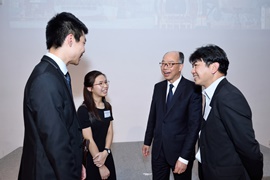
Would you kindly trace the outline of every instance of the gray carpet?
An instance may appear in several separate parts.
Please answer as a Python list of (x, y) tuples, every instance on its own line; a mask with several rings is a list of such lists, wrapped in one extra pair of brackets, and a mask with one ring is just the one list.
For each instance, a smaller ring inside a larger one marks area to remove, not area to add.
[[(126, 142), (124, 143), (113, 143), (112, 150), (114, 157), (117, 175), (118, 180), (152, 180), (151, 171), (151, 164), (150, 157), (146, 158), (143, 158), (141, 152), (142, 142)], [(6, 156), (0, 159), (0, 180), (16, 180), (18, 174), (20, 159), (22, 150), (21, 146)], [(261, 150), (264, 155), (264, 176), (263, 180), (270, 180), (270, 149), (264, 146), (261, 146)], [(193, 173), (192, 180), (198, 180), (197, 166), (197, 162), (194, 163)]]

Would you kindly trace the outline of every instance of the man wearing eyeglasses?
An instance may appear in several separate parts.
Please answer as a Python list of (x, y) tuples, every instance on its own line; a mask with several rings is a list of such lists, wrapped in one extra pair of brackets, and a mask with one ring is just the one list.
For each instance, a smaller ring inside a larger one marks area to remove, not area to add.
[(172, 51), (165, 54), (161, 63), (160, 62), (162, 75), (164, 76), (165, 80), (155, 84), (151, 105), (147, 126), (145, 134), (144, 144), (142, 148), (142, 153), (145, 157), (149, 155), (150, 147), (152, 143), (152, 172), (154, 180), (169, 180), (170, 174), (170, 170), (173, 170), (174, 180), (191, 180), (193, 162), (195, 158), (195, 147), (202, 118), (202, 104), (201, 87), (196, 85), (192, 82), (184, 78), (181, 74), (183, 67), (184, 59), (184, 55), (182, 52)]

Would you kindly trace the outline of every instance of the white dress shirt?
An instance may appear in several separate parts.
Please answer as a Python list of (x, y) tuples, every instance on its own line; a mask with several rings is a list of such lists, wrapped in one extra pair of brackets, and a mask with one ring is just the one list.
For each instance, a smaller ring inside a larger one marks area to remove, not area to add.
[(65, 76), (68, 71), (66, 64), (58, 57), (53, 54), (48, 52), (47, 54), (46, 52), (46, 56), (50, 57), (52, 59), (56, 62), (60, 69), (63, 73)]

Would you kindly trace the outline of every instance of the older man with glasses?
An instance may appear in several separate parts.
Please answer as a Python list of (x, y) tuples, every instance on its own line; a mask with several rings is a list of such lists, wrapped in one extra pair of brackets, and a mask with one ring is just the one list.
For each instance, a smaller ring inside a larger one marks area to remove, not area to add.
[(191, 180), (192, 176), (192, 168), (195, 157), (195, 147), (202, 118), (202, 102), (201, 87), (196, 85), (182, 76), (181, 72), (183, 68), (184, 58), (184, 53), (176, 51), (166, 52), (160, 64), (161, 68), (161, 72), (165, 79), (155, 85), (152, 100), (147, 126), (145, 134), (144, 144), (142, 148), (142, 153), (145, 157), (149, 155), (150, 147), (152, 143), (152, 171), (154, 180), (169, 180), (170, 172), (170, 168), (173, 172), (174, 178), (176, 180)]

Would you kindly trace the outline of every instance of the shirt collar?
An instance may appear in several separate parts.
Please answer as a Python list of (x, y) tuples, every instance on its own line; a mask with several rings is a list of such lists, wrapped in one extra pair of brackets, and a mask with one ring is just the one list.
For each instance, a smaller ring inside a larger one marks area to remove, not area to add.
[(66, 64), (58, 57), (55, 55), (49, 52), (45, 54), (47, 55), (45, 56), (47, 56), (54, 60), (57, 64), (64, 75), (66, 75), (66, 74), (68, 71)]
[(172, 84), (173, 84), (174, 88), (173, 87), (173, 92), (174, 92), (176, 88), (174, 87), (177, 87), (182, 77), (182, 75), (180, 75), (180, 76), (175, 82), (171, 83), (168, 81), (166, 82), (168, 82), (167, 85), (167, 91), (169, 89), (169, 85)]
[(216, 80), (207, 88), (202, 91), (202, 92), (208, 99), (212, 99), (213, 96), (216, 88), (221, 81), (226, 77), (224, 76), (221, 77)]

